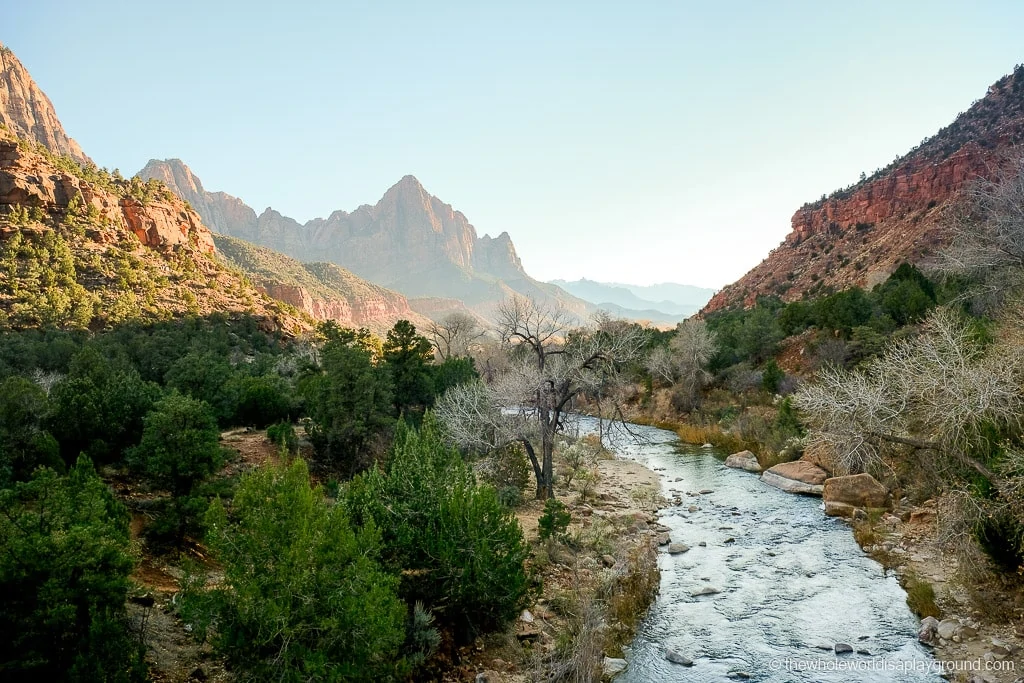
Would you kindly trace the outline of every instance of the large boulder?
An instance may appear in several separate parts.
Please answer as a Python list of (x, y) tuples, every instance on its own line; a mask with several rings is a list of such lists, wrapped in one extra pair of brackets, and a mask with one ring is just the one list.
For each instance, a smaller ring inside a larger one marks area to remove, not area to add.
[(828, 476), (827, 472), (821, 468), (811, 463), (799, 460), (794, 462), (781, 463), (770, 468), (763, 473), (761, 478), (765, 483), (787, 492), (811, 495), (822, 495), (824, 483)]
[(824, 481), (822, 495), (825, 503), (838, 503), (861, 508), (884, 508), (889, 506), (889, 493), (886, 487), (869, 474), (861, 474), (833, 477)]
[(725, 465), (732, 468), (741, 469), (751, 472), (760, 473), (762, 469), (755, 455), (750, 450), (745, 450), (740, 452), (729, 455), (725, 461)]

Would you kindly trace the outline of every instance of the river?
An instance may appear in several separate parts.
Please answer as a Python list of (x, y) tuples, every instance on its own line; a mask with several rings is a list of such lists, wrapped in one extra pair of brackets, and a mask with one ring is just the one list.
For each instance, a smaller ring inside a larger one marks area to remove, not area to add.
[[(679, 555), (660, 554), (661, 590), (627, 654), (628, 670), (616, 679), (617, 683), (668, 681), (708, 683), (741, 679), (774, 683), (807, 682), (891, 681), (942, 682), (929, 653), (917, 641), (918, 620), (909, 609), (896, 578), (860, 549), (846, 523), (823, 515), (820, 499), (789, 494), (763, 484), (756, 475), (724, 467), (721, 453), (681, 443), (674, 433), (649, 427), (633, 427), (640, 439), (616, 432), (605, 437), (608, 445), (622, 457), (633, 459), (660, 473), (664, 496), (682, 495), (683, 504), (666, 508), (660, 521), (671, 529), (672, 541), (686, 544), (692, 549)], [(694, 661), (691, 668), (665, 660), (666, 647)], [(857, 652), (835, 655), (834, 643), (849, 643)], [(693, 595), (708, 586), (721, 592), (700, 596)], [(582, 429), (596, 430), (596, 420), (585, 420)]]

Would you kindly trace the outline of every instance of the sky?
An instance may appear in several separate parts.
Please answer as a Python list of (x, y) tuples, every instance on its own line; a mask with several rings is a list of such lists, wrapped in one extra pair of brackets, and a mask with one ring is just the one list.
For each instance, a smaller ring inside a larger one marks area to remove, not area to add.
[(260, 2), (8, 1), (3, 8), (0, 41), (12, 49), (51, 99), (67, 131), (99, 165), (132, 175), (151, 158), (182, 158), (209, 189), (237, 195), (259, 212), (268, 205), (301, 221), (375, 202), (404, 175), (414, 174), (429, 192), (463, 212), (481, 235), (509, 232), (528, 272), (539, 279), (587, 279), (645, 284), (668, 281), (717, 288), (737, 279), (784, 239), (796, 208), (885, 165), (945, 125), (1024, 59), (1024, 3), (1014, 1), (708, 2), (669, 1), (588, 2)]

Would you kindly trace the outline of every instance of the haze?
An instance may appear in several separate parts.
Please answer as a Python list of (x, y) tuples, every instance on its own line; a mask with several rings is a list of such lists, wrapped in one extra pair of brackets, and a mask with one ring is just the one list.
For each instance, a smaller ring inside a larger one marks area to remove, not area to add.
[(963, 2), (763, 3), (506, 3), (501, 7), (475, 3), (340, 3), (178, 2), (169, 4), (41, 1), (4, 7), (4, 38), (50, 96), (67, 130), (99, 164), (133, 174), (150, 158), (181, 157), (211, 189), (233, 193), (259, 209), (267, 205), (301, 220), (374, 202), (404, 174), (415, 174), (429, 191), (465, 213), (481, 234), (509, 231), (529, 273), (540, 279), (583, 277), (640, 284), (668, 281), (718, 287), (738, 278), (783, 239), (795, 208), (884, 165), (951, 121), (1024, 57), (1019, 35), (1024, 5), (1008, 2)]

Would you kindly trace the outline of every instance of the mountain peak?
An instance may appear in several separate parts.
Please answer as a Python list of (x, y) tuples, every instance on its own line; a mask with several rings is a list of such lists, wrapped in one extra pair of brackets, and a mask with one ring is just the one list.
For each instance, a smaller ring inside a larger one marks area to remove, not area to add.
[(92, 164), (92, 160), (85, 155), (78, 143), (68, 136), (56, 115), (52, 102), (34, 81), (29, 73), (9, 48), (0, 44), (0, 123), (19, 137), (37, 142), (54, 154), (69, 156), (79, 163)]

